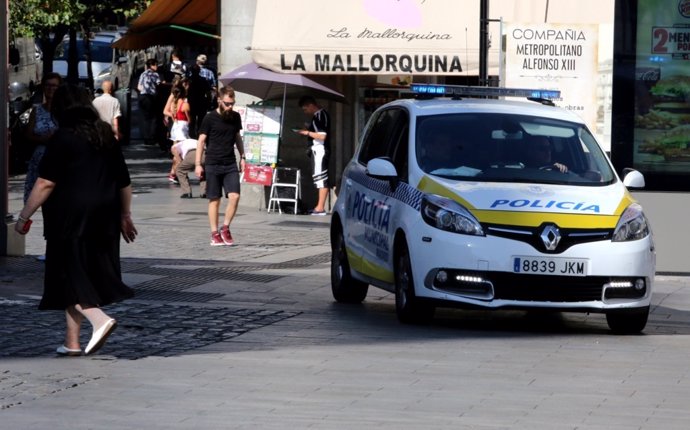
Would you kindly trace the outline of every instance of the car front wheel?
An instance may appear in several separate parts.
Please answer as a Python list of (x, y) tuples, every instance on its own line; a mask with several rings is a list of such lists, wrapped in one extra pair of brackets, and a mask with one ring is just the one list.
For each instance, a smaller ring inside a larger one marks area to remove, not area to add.
[(408, 324), (422, 324), (430, 322), (433, 318), (435, 311), (435, 307), (420, 300), (415, 294), (415, 289), (409, 252), (406, 244), (402, 244), (396, 255), (395, 272), (395, 297), (396, 313), (400, 322)]
[(641, 308), (610, 311), (606, 313), (607, 322), (609, 327), (613, 332), (621, 334), (636, 334), (641, 332), (645, 328), (648, 318), (650, 308), (649, 306)]

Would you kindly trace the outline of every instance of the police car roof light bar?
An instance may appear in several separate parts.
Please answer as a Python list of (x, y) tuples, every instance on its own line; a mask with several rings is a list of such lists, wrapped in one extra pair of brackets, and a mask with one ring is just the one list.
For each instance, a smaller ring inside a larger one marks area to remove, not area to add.
[(416, 94), (430, 96), (473, 96), (496, 97), (524, 97), (533, 100), (547, 100), (560, 99), (560, 90), (529, 89), (496, 87), (484, 87), (472, 86), (450, 85), (424, 84), (412, 84), (410, 87), (412, 92)]

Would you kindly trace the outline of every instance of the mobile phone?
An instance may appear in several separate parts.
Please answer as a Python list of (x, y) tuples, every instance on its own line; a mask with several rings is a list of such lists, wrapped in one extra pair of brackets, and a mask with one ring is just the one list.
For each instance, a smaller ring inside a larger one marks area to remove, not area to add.
[(32, 222), (33, 221), (29, 219), (25, 221), (22, 228), (22, 233), (26, 234), (27, 233), (29, 232)]
[(300, 133), (298, 132), (302, 131), (302, 129), (296, 128), (294, 128), (290, 129), (294, 132)]

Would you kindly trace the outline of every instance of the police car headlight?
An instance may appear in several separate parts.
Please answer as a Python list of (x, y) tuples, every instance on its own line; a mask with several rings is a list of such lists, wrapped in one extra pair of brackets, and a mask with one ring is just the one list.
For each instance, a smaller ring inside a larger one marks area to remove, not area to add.
[(650, 228), (647, 220), (640, 205), (636, 203), (633, 203), (624, 211), (619, 220), (613, 234), (612, 242), (622, 242), (642, 239), (650, 234)]
[(484, 235), (481, 225), (471, 213), (461, 205), (454, 201), (437, 195), (427, 195), (422, 199), (421, 210), (422, 217), (425, 222), (433, 227), (446, 231), (463, 234), (482, 236)]

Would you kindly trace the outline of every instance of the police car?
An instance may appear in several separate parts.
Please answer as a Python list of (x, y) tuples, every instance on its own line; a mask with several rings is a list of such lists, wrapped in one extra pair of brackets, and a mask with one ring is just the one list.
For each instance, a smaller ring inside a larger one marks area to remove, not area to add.
[[(412, 85), (421, 98), (396, 100), (379, 108), (369, 120), (356, 153), (345, 170), (331, 222), (331, 279), (333, 296), (338, 302), (358, 303), (365, 299), (370, 284), (394, 293), (397, 318), (404, 323), (428, 322), (439, 305), (494, 309), (541, 309), (605, 313), (611, 331), (637, 334), (647, 323), (655, 271), (655, 252), (650, 223), (627, 189), (644, 187), (643, 175), (632, 169), (621, 179), (581, 118), (552, 104), (560, 92), (518, 89)], [(525, 97), (530, 100), (506, 100), (508, 96)]]

